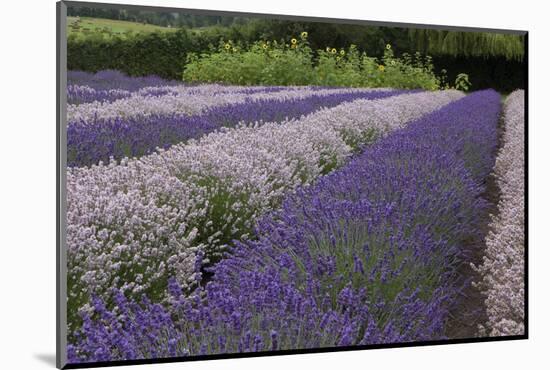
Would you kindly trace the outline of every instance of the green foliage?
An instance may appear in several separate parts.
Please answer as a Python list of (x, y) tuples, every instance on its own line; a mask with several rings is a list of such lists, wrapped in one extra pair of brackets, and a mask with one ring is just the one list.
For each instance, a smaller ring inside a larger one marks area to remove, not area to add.
[(118, 32), (107, 33), (89, 29), (79, 28), (79, 33), (70, 33), (67, 40), (67, 62), (69, 70), (80, 70), (94, 72), (107, 69), (114, 69), (122, 71), (131, 76), (156, 75), (169, 79), (180, 79), (189, 53), (202, 53), (214, 49), (213, 45), (218, 45), (220, 39), (232, 39), (247, 40), (247, 28), (215, 26), (199, 30), (189, 30), (181, 28), (171, 32), (158, 31), (150, 32), (135, 32), (129, 29), (122, 33)]
[(130, 36), (135, 32), (147, 33), (156, 32), (176, 32), (175, 28), (164, 27), (148, 24), (132, 22), (121, 20), (115, 20), (99, 18), (75, 17), (68, 17), (67, 22), (67, 27), (68, 35), (73, 37), (86, 38), (90, 36), (95, 37), (98, 33), (108, 38), (116, 35), (120, 37)]
[(427, 53), (438, 55), (467, 56), (498, 57), (503, 56), (509, 60), (522, 60), (524, 55), (524, 36), (520, 35), (496, 33), (484, 32), (467, 32), (449, 31), (425, 29), (417, 29), (411, 28), (409, 31), (409, 36), (417, 48)]
[(464, 73), (459, 73), (461, 74), (458, 74), (455, 80), (455, 89), (464, 91), (468, 91), (471, 86), (468, 75)]
[(154, 74), (171, 79), (180, 74), (185, 62), (185, 57), (189, 50), (203, 49), (204, 45), (198, 45), (191, 38), (188, 32), (182, 29), (175, 32), (163, 32), (143, 33), (107, 36), (99, 32), (92, 32), (84, 38), (70, 35), (68, 39), (67, 48), (68, 56), (67, 61), (69, 70), (81, 70), (94, 72), (107, 69), (116, 69), (124, 72), (132, 76), (138, 76)]
[[(422, 81), (419, 86), (432, 85), (432, 76), (421, 71), (426, 67), (439, 74), (442, 69), (447, 69), (449, 85), (453, 84), (458, 74), (466, 72), (472, 85), (470, 89), (494, 88), (505, 93), (524, 86), (523, 62), (512, 55), (520, 55), (523, 51), (523, 36), (464, 32), (433, 32), (363, 25), (292, 21), (267, 19), (187, 15), (181, 13), (175, 18), (170, 14), (154, 12), (144, 13), (125, 11), (111, 13), (98, 9), (81, 8), (79, 12), (74, 12), (73, 16), (80, 15), (80, 22), (70, 22), (68, 44), (68, 69), (94, 72), (105, 69), (116, 69), (133, 76), (155, 74), (168, 79), (180, 79), (189, 55), (193, 53), (195, 60), (211, 54), (219, 49), (220, 40), (235, 40), (235, 44), (241, 51), (250, 49), (259, 40), (288, 40), (288, 35), (298, 35), (303, 31), (308, 32), (307, 45), (312, 50), (311, 63), (319, 72), (324, 71), (320, 84), (332, 85), (336, 81), (344, 86), (359, 86), (358, 71), (371, 70), (368, 86), (383, 86), (388, 79), (393, 86), (398, 78), (401, 84), (409, 84), (413, 74)], [(324, 50), (328, 44), (339, 52), (343, 48), (347, 55), (339, 60), (325, 56), (316, 50)], [(399, 73), (395, 73), (396, 67), (383, 62), (386, 43), (391, 43), (395, 61), (399, 68)], [(434, 60), (423, 60), (424, 67), (414, 70), (416, 51), (434, 56)], [(85, 17), (108, 17), (100, 28), (86, 25)], [(125, 31), (116, 27), (117, 20), (140, 21)], [(270, 64), (272, 68), (283, 67), (270, 72), (280, 77), (291, 68)], [(288, 62), (306, 63), (288, 53), (281, 53)], [(384, 74), (378, 73), (376, 69), (380, 63), (394, 72)], [(447, 75), (438, 78), (440, 88), (447, 86)], [(356, 45), (357, 58), (351, 58), (349, 45)], [(258, 56), (247, 54), (256, 62), (263, 61)], [(171, 25), (171, 28), (152, 25)], [(288, 75), (286, 79), (296, 78)]]
[(369, 57), (365, 52), (360, 53), (355, 45), (351, 45), (347, 50), (328, 47), (324, 50), (313, 51), (309, 44), (307, 32), (302, 32), (300, 38), (292, 38), (288, 41), (257, 41), (248, 48), (235, 44), (231, 41), (221, 42), (217, 48), (205, 53), (189, 55), (183, 75), (183, 79), (188, 82), (219, 82), (244, 85), (309, 85), (363, 87), (390, 87), (410, 89), (418, 88), (432, 90), (439, 89), (439, 79), (435, 76), (430, 56), (423, 57), (418, 53), (412, 56), (405, 54), (400, 58), (395, 56), (390, 44), (386, 44), (382, 58)]
[(311, 49), (305, 44), (301, 46), (295, 38), (297, 43), (257, 42), (246, 48), (235, 44), (231, 41), (221, 41), (218, 48), (208, 53), (203, 53), (199, 56), (191, 54), (188, 58), (184, 74), (184, 79), (189, 82), (222, 82), (243, 85), (257, 85), (261, 84), (270, 85), (304, 85), (310, 83), (312, 75)]
[(137, 24), (142, 24), (155, 25), (163, 27), (180, 27), (184, 26), (191, 27), (200, 27), (216, 25), (230, 26), (234, 24), (243, 23), (243, 18), (228, 16), (208, 15), (190, 14), (184, 10), (178, 11), (173, 10), (169, 11), (158, 11), (142, 10), (138, 8), (128, 8), (114, 9), (82, 6), (78, 5), (68, 5), (66, 14), (70, 17), (92, 18), (105, 20), (124, 21), (133, 22)]

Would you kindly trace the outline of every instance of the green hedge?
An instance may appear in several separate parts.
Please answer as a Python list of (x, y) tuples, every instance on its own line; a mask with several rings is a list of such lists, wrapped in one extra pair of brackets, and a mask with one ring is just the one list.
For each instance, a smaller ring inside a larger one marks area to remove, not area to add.
[(180, 75), (184, 67), (187, 53), (195, 48), (186, 31), (179, 31), (175, 33), (162, 33), (140, 34), (122, 39), (117, 37), (108, 38), (90, 36), (85, 39), (79, 38), (68, 38), (67, 50), (69, 70), (79, 70), (95, 72), (100, 70), (111, 69), (119, 70), (133, 76), (153, 74), (172, 79)]

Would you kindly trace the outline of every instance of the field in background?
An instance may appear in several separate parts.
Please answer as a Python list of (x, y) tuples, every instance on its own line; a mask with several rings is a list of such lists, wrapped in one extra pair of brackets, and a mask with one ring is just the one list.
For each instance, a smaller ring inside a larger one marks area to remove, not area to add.
[(91, 33), (98, 32), (103, 33), (107, 36), (110, 37), (114, 36), (125, 37), (127, 33), (141, 32), (145, 33), (160, 32), (173, 32), (177, 30), (177, 28), (165, 27), (149, 24), (135, 22), (97, 18), (79, 17), (67, 17), (67, 29), (68, 35), (75, 35), (79, 37), (84, 37)]

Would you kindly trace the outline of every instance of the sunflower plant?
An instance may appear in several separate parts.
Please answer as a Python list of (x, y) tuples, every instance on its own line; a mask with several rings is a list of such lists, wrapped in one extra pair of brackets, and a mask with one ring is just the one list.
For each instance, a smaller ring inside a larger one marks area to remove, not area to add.
[[(449, 86), (442, 82), (442, 78), (436, 76), (431, 57), (417, 53), (410, 55), (405, 53), (397, 57), (390, 43), (384, 45), (382, 57), (377, 58), (361, 53), (355, 45), (351, 45), (347, 48), (338, 48), (334, 45), (327, 45), (324, 49), (313, 51), (308, 41), (308, 33), (304, 31), (281, 40), (261, 40), (245, 45), (229, 40), (220, 40), (218, 47), (200, 55), (190, 54), (183, 75), (183, 80), (191, 82), (213, 82), (246, 85), (309, 85), (363, 87), (388, 87), (406, 89), (418, 89), (433, 90)], [(455, 80), (456, 87), (466, 90), (469, 86), (467, 76)]]

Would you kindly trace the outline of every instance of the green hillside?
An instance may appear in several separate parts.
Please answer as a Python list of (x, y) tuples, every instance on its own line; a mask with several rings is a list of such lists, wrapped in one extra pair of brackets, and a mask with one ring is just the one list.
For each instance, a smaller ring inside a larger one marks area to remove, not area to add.
[(79, 37), (85, 37), (90, 34), (97, 32), (102, 32), (106, 37), (115, 36), (124, 37), (128, 32), (139, 33), (149, 33), (157, 31), (166, 32), (172, 32), (178, 29), (176, 28), (164, 27), (156, 25), (126, 21), (99, 18), (77, 17), (68, 17), (67, 22), (67, 29), (68, 35), (75, 35)]

